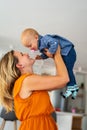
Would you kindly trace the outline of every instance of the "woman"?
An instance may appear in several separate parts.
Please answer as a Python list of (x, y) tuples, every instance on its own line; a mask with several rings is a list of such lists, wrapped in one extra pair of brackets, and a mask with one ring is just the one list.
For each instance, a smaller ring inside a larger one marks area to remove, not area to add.
[[(16, 51), (11, 51), (4, 55), (1, 60), (0, 63), (0, 96), (1, 104), (5, 107), (7, 111), (11, 111), (13, 109), (13, 105), (14, 107), (17, 118), (21, 121), (21, 124), (19, 130), (57, 130), (57, 127), (55, 122), (51, 115), (51, 114), (54, 110), (54, 109), (50, 101), (50, 98), (47, 91), (49, 90), (58, 89), (64, 87), (69, 80), (68, 73), (60, 54), (60, 49), (59, 49), (54, 56), (54, 60), (56, 67), (57, 74), (54, 76), (44, 76), (38, 75), (33, 73), (33, 65), (35, 61), (34, 59), (30, 58), (31, 57), (27, 54), (23, 54), (22, 52)], [(14, 106), (13, 103), (13, 99), (14, 101)]]

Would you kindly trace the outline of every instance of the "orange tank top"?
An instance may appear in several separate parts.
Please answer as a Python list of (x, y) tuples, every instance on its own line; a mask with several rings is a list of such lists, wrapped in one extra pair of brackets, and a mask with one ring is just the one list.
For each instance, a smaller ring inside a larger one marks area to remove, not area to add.
[[(50, 114), (54, 111), (54, 109), (51, 103), (49, 95), (47, 91), (33, 91), (31, 95), (27, 98), (23, 99), (19, 96), (19, 94), (21, 87), (22, 81), (28, 76), (32, 76), (29, 74), (25, 74), (21, 76), (16, 80), (14, 87), (13, 93), (14, 101), (14, 106), (16, 115), (18, 119), (22, 122), (20, 128), (20, 130), (38, 130), (36, 129), (41, 130), (57, 130), (57, 128), (56, 124), (54, 120), (51, 116)], [(47, 125), (46, 127), (46, 123), (48, 123)]]

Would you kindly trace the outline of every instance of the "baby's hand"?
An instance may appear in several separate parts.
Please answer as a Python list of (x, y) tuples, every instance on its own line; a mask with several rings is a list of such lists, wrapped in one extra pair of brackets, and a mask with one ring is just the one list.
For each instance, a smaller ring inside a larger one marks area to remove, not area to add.
[(41, 60), (43, 58), (39, 55), (38, 55), (34, 58), (37, 60)]
[(53, 54), (50, 53), (48, 49), (44, 49), (44, 52), (49, 58), (53, 58)]

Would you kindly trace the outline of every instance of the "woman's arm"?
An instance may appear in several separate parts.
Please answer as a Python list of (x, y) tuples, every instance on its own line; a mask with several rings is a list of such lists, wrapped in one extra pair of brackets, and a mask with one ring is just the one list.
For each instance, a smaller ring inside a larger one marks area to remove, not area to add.
[(56, 70), (57, 74), (54, 76), (46, 76), (36, 75), (34, 74), (25, 78), (25, 80), (23, 82), (22, 86), (25, 86), (21, 88), (25, 88), (28, 92), (29, 89), (29, 91), (38, 90), (51, 90), (61, 88), (65, 86), (69, 80), (68, 73), (65, 65), (63, 61), (60, 53), (60, 49), (58, 49), (54, 57), (55, 64), (56, 66)]

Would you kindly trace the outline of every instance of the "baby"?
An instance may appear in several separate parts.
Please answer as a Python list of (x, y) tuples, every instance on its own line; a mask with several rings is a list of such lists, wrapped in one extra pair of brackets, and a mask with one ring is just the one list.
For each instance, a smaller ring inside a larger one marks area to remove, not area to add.
[(70, 80), (67, 85), (66, 87), (66, 91), (65, 92), (61, 94), (64, 98), (68, 98), (71, 94), (72, 95), (72, 99), (75, 99), (77, 95), (79, 88), (76, 83), (76, 81), (73, 71), (74, 64), (76, 60), (76, 54), (73, 43), (70, 41), (66, 39), (65, 38), (58, 35), (53, 35), (47, 34), (43, 36), (38, 33), (35, 29), (31, 28), (29, 28), (25, 29), (22, 33), (21, 37), (22, 43), (23, 45), (31, 50), (37, 51), (38, 50), (40, 51), (41, 55), (37, 55), (36, 58), (37, 59), (41, 59), (52, 58), (56, 51), (58, 47), (58, 45), (60, 46), (61, 50), (61, 54), (68, 71), (69, 76)]

